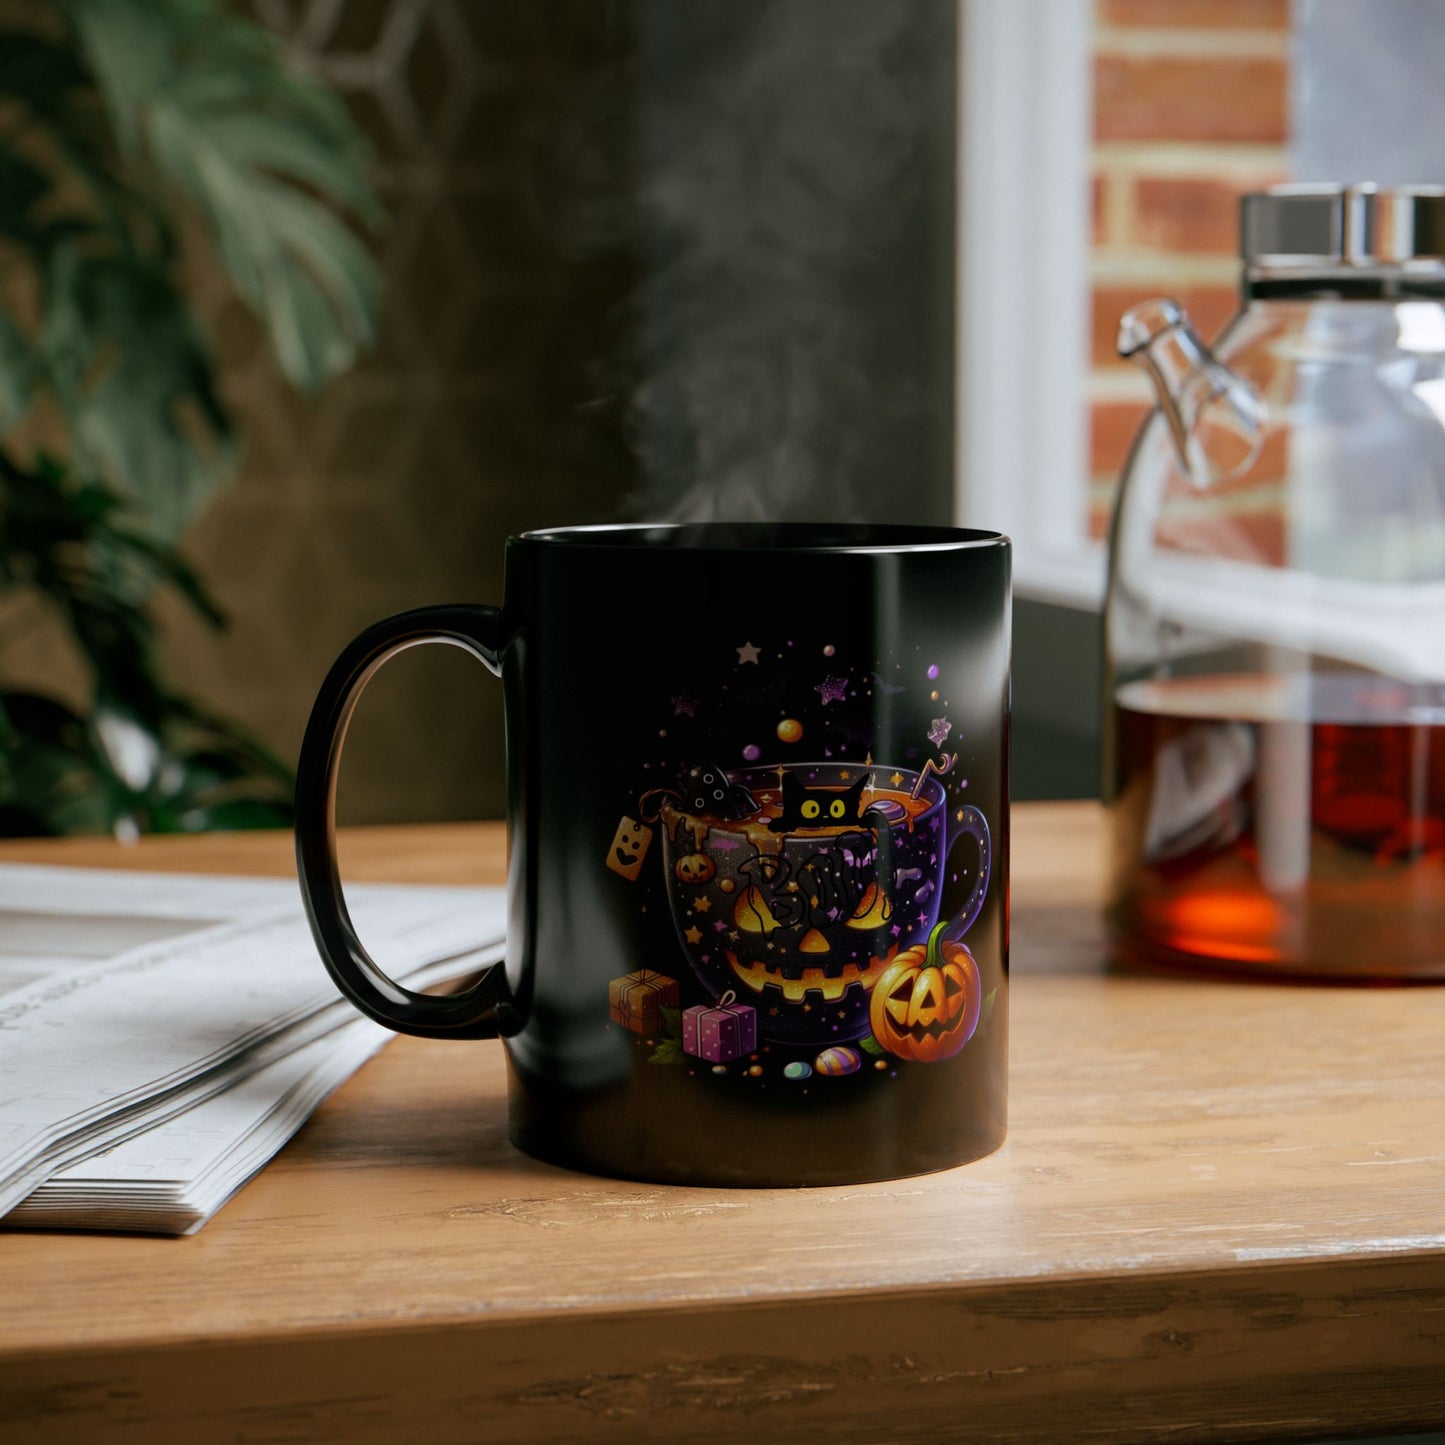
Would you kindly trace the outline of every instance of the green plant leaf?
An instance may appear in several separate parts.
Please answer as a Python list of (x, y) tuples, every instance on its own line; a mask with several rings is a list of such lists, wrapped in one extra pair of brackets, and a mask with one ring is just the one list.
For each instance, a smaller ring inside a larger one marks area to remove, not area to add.
[(238, 798), (189, 808), (180, 814), (177, 827), (166, 831), (232, 831), (254, 829), (275, 829), (289, 827), (293, 820), (292, 808), (286, 801), (278, 799)]
[(686, 1058), (679, 1041), (668, 1039), (661, 1042), (649, 1057), (649, 1063), (668, 1065), (681, 1065)]
[(43, 455), (35, 471), (26, 471), (0, 451), (0, 582), (29, 586), (59, 610), (93, 676), (93, 711), (83, 719), (49, 699), (12, 693), (0, 720), (0, 827), (50, 831), (113, 829), (122, 823), (158, 830), (282, 825), (289, 819), (294, 782), (289, 769), (247, 733), (166, 689), (157, 667), (154, 628), (143, 604), (157, 580), (179, 589), (206, 617), (216, 616), (203, 588), (175, 549), (130, 530), (118, 497), (97, 484), (73, 485), (59, 465)]
[(680, 1009), (664, 1005), (659, 1007), (665, 1035), (671, 1040), (680, 1041), (682, 1032), (681, 1023), (681, 1013)]
[[(218, 754), (195, 749), (189, 704), (161, 695), (160, 722), (154, 729), (102, 702), (94, 720), (82, 718), (55, 700), (23, 692), (0, 693), (0, 835), (115, 831), (122, 825), (163, 832), (290, 826), (293, 782), (288, 774), (273, 776), (245, 766), (211, 767)], [(143, 752), (139, 773), (135, 769), (137, 744)]]
[(67, 103), (67, 91), (86, 85), (89, 77), (73, 49), (37, 33), (21, 30), (8, 30), (0, 34), (0, 93), (24, 106), (38, 118), (56, 118)]
[(226, 719), (221, 718), (187, 698), (177, 696), (170, 699), (170, 708), (177, 721), (185, 724), (198, 742), (199, 748), (220, 750), (233, 757), (247, 772), (265, 774), (280, 782), (289, 794), (294, 788), (294, 775), (291, 768), (249, 731)]
[(220, 0), (47, 0), (0, 29), (0, 236), (33, 272), (39, 319), (0, 313), (0, 432), (22, 425), (42, 396), (58, 410), (68, 451), (64, 461), (38, 451), (23, 460), (0, 448), (0, 587), (27, 590), (58, 611), (92, 676), (92, 704), (81, 716), (51, 698), (0, 690), (0, 831), (51, 832), (284, 825), (290, 819), (293, 779), (289, 767), (248, 733), (171, 691), (164, 677), (148, 598), (157, 585), (168, 587), (213, 625), (222, 614), (172, 540), (234, 468), (235, 444), (206, 343), (182, 293), (176, 203), (194, 203), (237, 290), (261, 316), (285, 373), (300, 386), (317, 386), (347, 367), (372, 339), (378, 302), (375, 263), (338, 211), (368, 224), (381, 218), (367, 175), (369, 155), (341, 100), (322, 83), (290, 69), (276, 37)]
[(8, 430), (20, 421), (28, 409), (34, 373), (34, 363), (26, 340), (11, 320), (0, 313), (0, 431)]
[(0, 775), (0, 834), (14, 836), (98, 832), (107, 829), (112, 810), (104, 769), (97, 765), (85, 721), (56, 700), (25, 692), (0, 693), (0, 749), (5, 765)]
[(83, 255), (77, 248), (62, 247), (53, 255), (48, 288), (50, 302), (36, 349), (69, 425), (80, 468), (127, 490), (135, 504), (135, 513), (159, 538), (177, 536), (234, 466), (235, 448), (229, 420), (215, 391), (210, 355), (182, 298), (161, 265), (137, 257)]
[(221, 627), (225, 622), (225, 617), (196, 572), (175, 549), (124, 527), (116, 527), (112, 533), (113, 540), (134, 557), (143, 558), (158, 578), (170, 584), (191, 604), (195, 611), (214, 626)]
[(885, 1052), (882, 1046), (874, 1036), (870, 1034), (858, 1040), (858, 1047), (870, 1055), (879, 1056)]
[[(169, 97), (181, 110), (192, 111), (209, 106), (215, 109), (208, 123), (208, 139), (233, 167), (281, 177), (312, 188), (373, 224), (381, 219), (381, 212), (364, 170), (364, 156), (351, 154), (354, 142), (343, 127), (322, 131), (298, 128), (294, 116), (255, 110), (251, 96), (238, 94), (209, 101), (192, 85), (170, 88)], [(229, 111), (219, 108), (228, 101), (246, 108)], [(352, 164), (337, 164), (339, 150)]]
[(279, 364), (294, 385), (314, 389), (347, 368), (373, 339), (377, 302), (377, 270), (370, 255), (329, 207), (340, 207), (369, 222), (381, 215), (367, 176), (368, 151), (338, 100), (318, 82), (288, 68), (276, 40), (255, 24), (229, 15), (216, 0), (61, 0), (109, 104), (122, 145), (140, 155), (200, 208), (233, 283), (265, 321)]
[(46, 173), (13, 150), (0, 147), (0, 236), (27, 246), (33, 245), (39, 224), (33, 213), (38, 203), (50, 193), (52, 187), (50, 178)]
[[(0, 32), (0, 96), (15, 109), (17, 124), (5, 149), (6, 183), (0, 190), (0, 210), (22, 212), (22, 224), (3, 229), (42, 258), (52, 247), (81, 233), (108, 233), (131, 249), (141, 249), (142, 239), (168, 257), (174, 250), (169, 223), (155, 206), (121, 171), (117, 150), (104, 107), (74, 45), (21, 29)], [(38, 160), (43, 170), (44, 192), (16, 185), (21, 168)], [(44, 207), (40, 215), (23, 214), (29, 205)]]

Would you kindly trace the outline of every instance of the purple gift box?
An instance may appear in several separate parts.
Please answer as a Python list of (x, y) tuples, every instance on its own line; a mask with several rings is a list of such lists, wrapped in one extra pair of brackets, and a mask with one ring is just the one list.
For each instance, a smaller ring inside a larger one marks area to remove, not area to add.
[(682, 1036), (684, 1052), (713, 1063), (724, 1063), (748, 1054), (755, 1049), (757, 1040), (756, 1011), (752, 1006), (733, 1002), (734, 996), (730, 990), (715, 1005), (696, 1005), (685, 1010), (682, 1015)]

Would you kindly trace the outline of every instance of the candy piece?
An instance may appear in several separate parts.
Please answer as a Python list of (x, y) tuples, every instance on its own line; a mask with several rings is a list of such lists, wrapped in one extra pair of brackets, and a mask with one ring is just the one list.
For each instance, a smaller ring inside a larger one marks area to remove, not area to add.
[(805, 1080), (812, 1075), (813, 1069), (811, 1065), (803, 1061), (794, 1061), (787, 1064), (783, 1071), (784, 1077), (790, 1080)]
[(839, 1045), (825, 1049), (816, 1057), (814, 1066), (819, 1074), (825, 1076), (844, 1076), (857, 1072), (861, 1066), (861, 1059), (858, 1053), (851, 1048)]

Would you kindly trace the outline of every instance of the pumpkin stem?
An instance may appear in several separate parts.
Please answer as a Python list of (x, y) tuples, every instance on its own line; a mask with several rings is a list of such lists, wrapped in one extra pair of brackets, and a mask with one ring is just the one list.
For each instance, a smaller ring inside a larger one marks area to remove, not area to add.
[(925, 958), (925, 967), (941, 968), (945, 961), (941, 954), (941, 947), (943, 935), (950, 925), (948, 920), (942, 920), (934, 927), (929, 936)]

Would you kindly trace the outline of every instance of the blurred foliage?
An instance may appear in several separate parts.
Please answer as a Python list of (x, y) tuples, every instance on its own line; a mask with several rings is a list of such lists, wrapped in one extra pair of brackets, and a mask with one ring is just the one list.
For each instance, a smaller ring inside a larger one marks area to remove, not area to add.
[(182, 228), (203, 234), (233, 287), (262, 322), (281, 372), (296, 386), (312, 391), (347, 369), (373, 338), (378, 278), (369, 253), (338, 212), (373, 225), (380, 215), (367, 178), (368, 154), (340, 99), (318, 81), (289, 68), (273, 35), (216, 0), (35, 0), (0, 37), (0, 601), (24, 589), (62, 618), (91, 675), (91, 706), (82, 716), (53, 699), (0, 686), (0, 833), (198, 829), (284, 823), (290, 815), (289, 770), (231, 724), (208, 714), (166, 684), (148, 606), (157, 587), (171, 588), (215, 626), (223, 619), (176, 548), (177, 537), (234, 470), (238, 440), (217, 386), (214, 359), (183, 292)]

